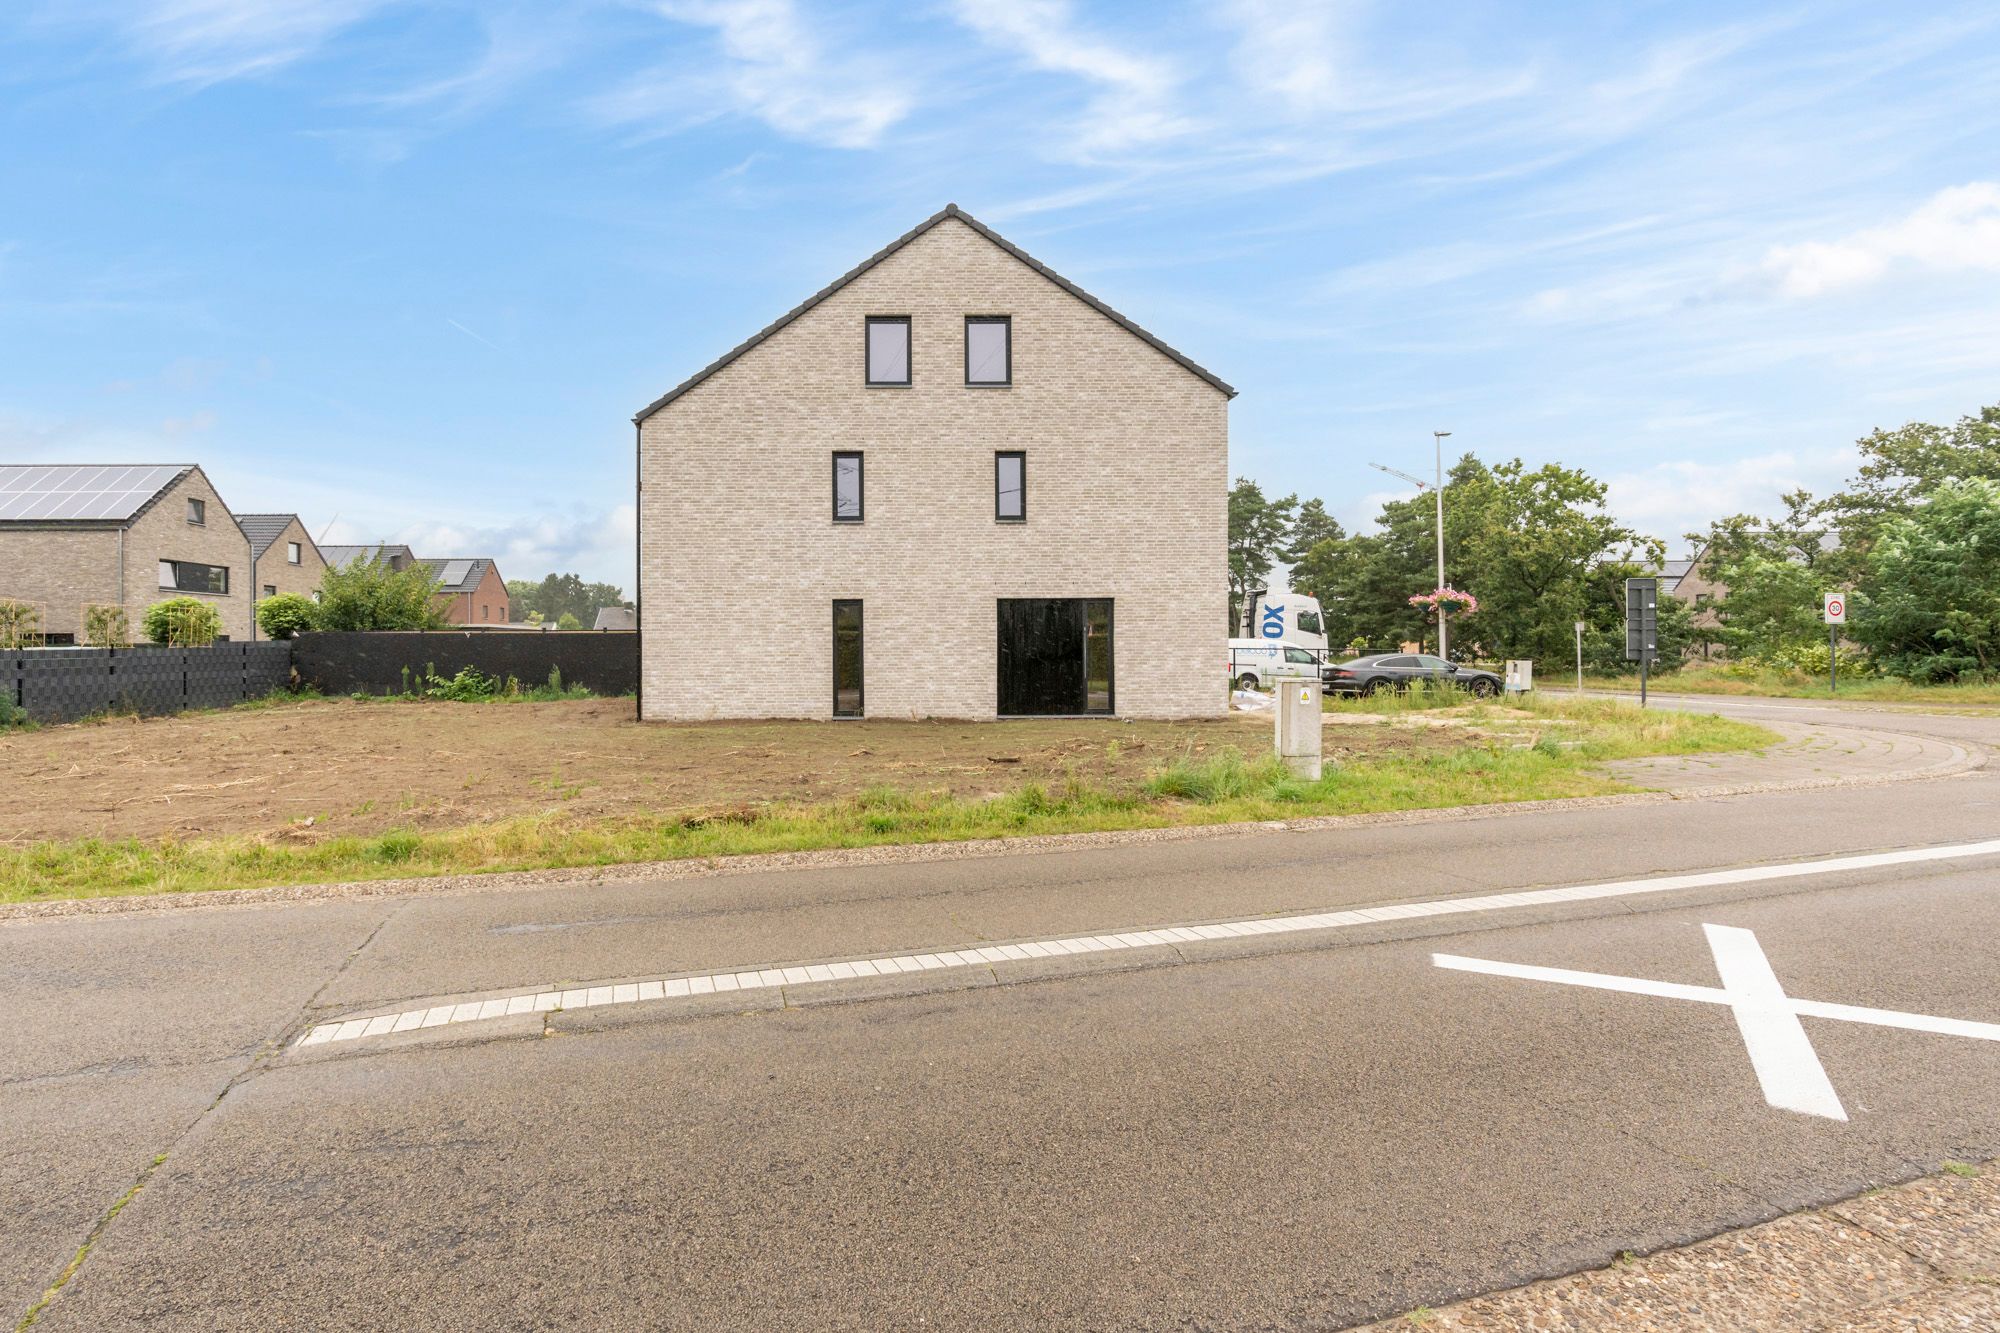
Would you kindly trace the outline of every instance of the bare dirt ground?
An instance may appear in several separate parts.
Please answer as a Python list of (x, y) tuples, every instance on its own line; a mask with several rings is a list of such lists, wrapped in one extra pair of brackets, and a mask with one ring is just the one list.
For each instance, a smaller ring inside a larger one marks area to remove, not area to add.
[[(315, 831), (372, 834), (399, 827), (441, 827), (554, 810), (574, 817), (723, 810), (773, 800), (825, 800), (878, 786), (969, 795), (1007, 792), (1029, 781), (1058, 783), (1070, 774), (1111, 790), (1129, 790), (1171, 759), (1234, 746), (1253, 756), (1269, 744), (1268, 712), (1208, 721), (1161, 723), (1062, 719), (996, 722), (889, 721), (638, 724), (631, 699), (541, 703), (359, 702), (342, 698), (152, 719), (123, 718), (0, 736), (0, 840), (17, 843), (86, 837), (183, 838), (275, 831), (312, 819)], [(1447, 743), (1409, 728), (1343, 727), (1326, 738), (1329, 760), (1408, 751)]]

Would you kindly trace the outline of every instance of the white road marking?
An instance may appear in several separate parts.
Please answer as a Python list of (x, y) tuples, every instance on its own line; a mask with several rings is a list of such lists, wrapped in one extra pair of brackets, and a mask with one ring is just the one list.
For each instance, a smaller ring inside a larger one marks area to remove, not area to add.
[[(423, 1015), (412, 1025), (427, 1028), (520, 1012), (514, 1002), (527, 997), (531, 1013), (578, 1009), (637, 999), (671, 999), (729, 991), (805, 985), (914, 970), (987, 966), (994, 962), (1057, 955), (1082, 955), (1203, 940), (1345, 928), (1414, 917), (1456, 915), (1821, 875), (2000, 854), (2000, 839), (1782, 864), (1290, 916), (1060, 938), (1001, 946), (969, 946), (963, 950), (797, 965), (779, 965), (637, 982), (635, 995), (630, 982), (599, 983), (560, 991), (537, 991), (409, 1012)], [(1576, 979), (1595, 975), (1490, 963), (1474, 970), (1515, 969), (1499, 973), (1622, 990), (1664, 995), (1659, 984), (1624, 978)], [(1909, 1027), (1913, 1016), (1788, 1000), (1795, 1013)], [(374, 1016), (318, 1023), (298, 1039), (296, 1048), (361, 1038)], [(1728, 992), (1684, 987), (1674, 997), (1729, 1003)], [(1923, 1030), (1975, 1035), (1959, 1026), (1932, 1026)], [(389, 1032), (403, 1031), (404, 1014), (391, 1014)], [(1953, 1025), (1956, 1020), (1926, 1019), (1930, 1024)]]
[(1798, 1017), (1809, 1016), (2000, 1042), (2000, 1025), (1794, 998), (1785, 994), (1752, 931), (1705, 923), (1705, 930), (1723, 986), (1719, 988), (1439, 954), (1432, 954), (1434, 965), (1447, 969), (1628, 993), (1730, 1006), (1768, 1105), (1778, 1108), (1845, 1122), (1847, 1115)]

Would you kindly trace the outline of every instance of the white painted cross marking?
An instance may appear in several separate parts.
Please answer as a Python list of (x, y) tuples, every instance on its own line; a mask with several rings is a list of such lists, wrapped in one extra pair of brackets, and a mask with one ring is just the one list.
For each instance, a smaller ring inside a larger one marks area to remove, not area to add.
[(1808, 1016), (2000, 1042), (2000, 1025), (1911, 1013), (1791, 998), (1784, 992), (1752, 931), (1706, 923), (1704, 927), (1723, 987), (1718, 988), (1438, 954), (1432, 956), (1436, 967), (1636, 994), (1730, 1006), (1766, 1100), (1773, 1107), (1845, 1122), (1847, 1115), (1799, 1019)]

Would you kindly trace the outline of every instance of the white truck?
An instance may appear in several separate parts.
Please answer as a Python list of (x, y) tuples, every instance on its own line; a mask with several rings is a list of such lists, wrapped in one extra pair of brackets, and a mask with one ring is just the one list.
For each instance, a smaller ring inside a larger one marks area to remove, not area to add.
[(1294, 592), (1274, 593), (1260, 589), (1249, 594), (1240, 633), (1242, 638), (1284, 644), (1309, 650), (1323, 661), (1328, 647), (1325, 634), (1321, 605), (1315, 598)]

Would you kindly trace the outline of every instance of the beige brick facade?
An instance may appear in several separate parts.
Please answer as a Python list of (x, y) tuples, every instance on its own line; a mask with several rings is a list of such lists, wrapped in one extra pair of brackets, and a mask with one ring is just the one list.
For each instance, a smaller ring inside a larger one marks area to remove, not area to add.
[[(640, 421), (642, 704), (644, 718), (825, 717), (831, 713), (831, 602), (853, 597), (864, 601), (866, 713), (871, 717), (996, 717), (998, 598), (1113, 598), (1116, 713), (1148, 718), (1215, 715), (1225, 710), (1227, 392), (956, 217), (944, 215), (794, 320)], [(963, 367), (966, 315), (1012, 316), (1012, 387), (968, 388)], [(864, 319), (874, 314), (911, 317), (911, 386), (873, 389), (864, 384)], [(865, 521), (838, 525), (831, 520), (831, 453), (845, 449), (865, 454)], [(1026, 451), (1027, 521), (995, 521), (995, 452)]]
[[(319, 592), (325, 562), (300, 520), (294, 518), (256, 560), (255, 589), (257, 601), (272, 595), (295, 594), (313, 598)], [(298, 547), (298, 562), (293, 564), (290, 558), (293, 543)]]
[[(194, 468), (172, 484), (129, 524), (0, 524), (0, 595), (43, 604), (45, 634), (83, 636), (83, 607), (87, 604), (123, 604), (131, 637), (141, 641), (144, 610), (153, 603), (185, 594), (213, 604), (221, 616), (221, 633), (237, 641), (251, 638), (252, 581), (249, 542), (199, 467)], [(159, 587), (159, 561), (178, 560), (221, 566), (229, 570), (227, 594), (184, 593)], [(199, 525), (188, 522), (188, 499), (204, 502), (204, 521)]]

